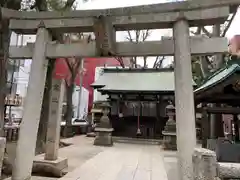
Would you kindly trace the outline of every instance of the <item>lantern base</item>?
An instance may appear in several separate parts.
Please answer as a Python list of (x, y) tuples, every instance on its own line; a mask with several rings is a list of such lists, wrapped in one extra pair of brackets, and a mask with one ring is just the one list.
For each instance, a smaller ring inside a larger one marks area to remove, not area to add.
[(177, 138), (176, 133), (163, 131), (162, 134), (163, 132), (164, 138), (163, 136), (163, 141), (164, 149), (169, 150), (177, 150), (177, 145), (176, 140)]
[(112, 135), (112, 131), (115, 129), (111, 128), (103, 128), (97, 127), (99, 128), (95, 128), (96, 136), (94, 141), (94, 145), (101, 146), (112, 146), (113, 144)]
[(177, 139), (176, 132), (176, 125), (175, 121), (170, 120), (170, 121), (167, 122), (165, 127), (164, 130), (165, 131), (162, 131), (163, 136), (163, 140), (164, 148), (167, 150), (177, 150), (177, 146), (176, 139)]

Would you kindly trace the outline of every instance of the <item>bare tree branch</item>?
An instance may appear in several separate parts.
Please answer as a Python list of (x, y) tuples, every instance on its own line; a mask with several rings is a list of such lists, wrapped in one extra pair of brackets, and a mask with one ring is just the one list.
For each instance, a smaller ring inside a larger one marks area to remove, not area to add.
[(65, 61), (67, 65), (70, 72), (73, 72), (72, 64), (70, 63), (69, 58), (66, 58)]
[(132, 36), (130, 32), (131, 31), (127, 31), (128, 35), (127, 39), (131, 42), (133, 42)]
[(67, 0), (66, 4), (65, 5), (64, 10), (68, 10), (72, 8), (75, 1), (76, 0)]
[(135, 30), (135, 33), (136, 37), (135, 41), (137, 44), (140, 40), (139, 38), (140, 36), (140, 32), (141, 34), (140, 30)]
[(164, 56), (157, 56), (154, 63), (153, 68), (161, 68), (163, 64), (163, 62), (165, 58)]
[(204, 33), (210, 38), (213, 36), (212, 33), (211, 33), (204, 27), (202, 27), (202, 29), (203, 33)]
[[(127, 31), (128, 35), (128, 36), (125, 38), (129, 41), (137, 44), (138, 43), (142, 41), (144, 41), (148, 38), (150, 34), (150, 30), (135, 30), (133, 31), (134, 33), (135, 38), (134, 36), (133, 38), (133, 34), (132, 36), (131, 31)], [(137, 57), (132, 57), (130, 60), (130, 62), (133, 68), (136, 68), (137, 66)], [(144, 65), (145, 69), (147, 66), (147, 57), (145, 57), (147, 56), (143, 57)]]
[(144, 64), (144, 68), (147, 68), (147, 56), (144, 56), (143, 58)]
[(121, 57), (115, 57), (115, 58), (120, 64), (122, 68), (125, 68), (124, 61), (123, 63), (123, 58)]
[(150, 33), (150, 31), (148, 30), (142, 30), (142, 34), (143, 32), (142, 37), (142, 41), (144, 41), (149, 37)]

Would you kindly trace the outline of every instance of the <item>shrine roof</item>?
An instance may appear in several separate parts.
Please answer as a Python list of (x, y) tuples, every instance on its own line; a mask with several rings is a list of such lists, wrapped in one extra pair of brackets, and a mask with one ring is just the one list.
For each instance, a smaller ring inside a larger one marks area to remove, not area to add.
[[(91, 86), (103, 92), (109, 92), (116, 93), (127, 92), (132, 93), (130, 92), (141, 93), (169, 93), (173, 94), (175, 89), (174, 82), (174, 72), (172, 68), (171, 69), (167, 68), (159, 69), (135, 69), (125, 68), (123, 69), (104, 69), (102, 74)], [(193, 80), (193, 85), (196, 85), (194, 81)]]
[(204, 91), (215, 86), (220, 83), (223, 82), (231, 76), (237, 72), (239, 73), (240, 71), (240, 66), (237, 64), (232, 64), (230, 65), (225, 67), (216, 72), (211, 76), (208, 78), (206, 82), (201, 85), (200, 87), (195, 90), (195, 93), (199, 93)]

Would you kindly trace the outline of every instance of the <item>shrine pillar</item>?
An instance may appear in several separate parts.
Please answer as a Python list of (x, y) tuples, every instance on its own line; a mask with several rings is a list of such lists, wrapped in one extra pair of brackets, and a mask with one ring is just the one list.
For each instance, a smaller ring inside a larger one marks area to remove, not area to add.
[(180, 180), (193, 180), (193, 172), (192, 157), (196, 143), (195, 115), (192, 79), (191, 55), (190, 53), (189, 30), (189, 25), (187, 20), (181, 18), (174, 24), (173, 29), (174, 46), (175, 74), (175, 100), (176, 116), (177, 138), (178, 159), (179, 173)]
[(45, 25), (41, 23), (37, 31), (36, 40), (33, 52), (33, 56), (29, 78), (29, 83), (27, 91), (27, 94), (24, 106), (23, 118), (20, 126), (19, 139), (17, 145), (16, 152), (16, 156), (13, 168), (12, 180), (27, 180), (31, 178), (31, 174), (32, 170), (33, 162), (35, 155), (35, 151), (37, 136), (38, 129), (40, 118), (41, 109), (45, 83), (48, 64), (48, 61), (45, 56), (45, 53), (47, 42), (51, 40), (50, 35), (48, 31), (44, 26)]

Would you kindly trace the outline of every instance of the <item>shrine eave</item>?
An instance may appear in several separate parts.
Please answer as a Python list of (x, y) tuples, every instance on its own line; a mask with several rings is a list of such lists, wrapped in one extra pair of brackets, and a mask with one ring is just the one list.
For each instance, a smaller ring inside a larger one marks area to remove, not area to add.
[[(195, 98), (196, 102), (218, 103), (235, 104), (240, 101), (240, 96), (239, 87), (235, 86), (238, 84), (240, 77), (239, 75), (240, 71), (240, 66), (237, 64), (233, 64), (225, 67), (226, 68), (221, 69), (208, 78), (208, 79), (205, 83), (195, 90)], [(225, 88), (231, 89), (230, 91)]]
[[(160, 69), (134, 69), (126, 68), (122, 69), (118, 68), (119, 69), (104, 69), (102, 74), (91, 86), (96, 89), (100, 92), (104, 94), (140, 94), (147, 95), (160, 94), (173, 95), (175, 90), (174, 77), (174, 73), (173, 69), (166, 68)], [(195, 83), (196, 82), (192, 81), (194, 87)]]
[(231, 65), (226, 67), (218, 71), (208, 78), (208, 80), (198, 88), (195, 90), (195, 94), (198, 94), (208, 90), (210, 90), (210, 88), (215, 88), (213, 87), (217, 85), (222, 82), (223, 82), (228, 78), (234, 74), (240, 72), (240, 66), (237, 64), (233, 64)]

